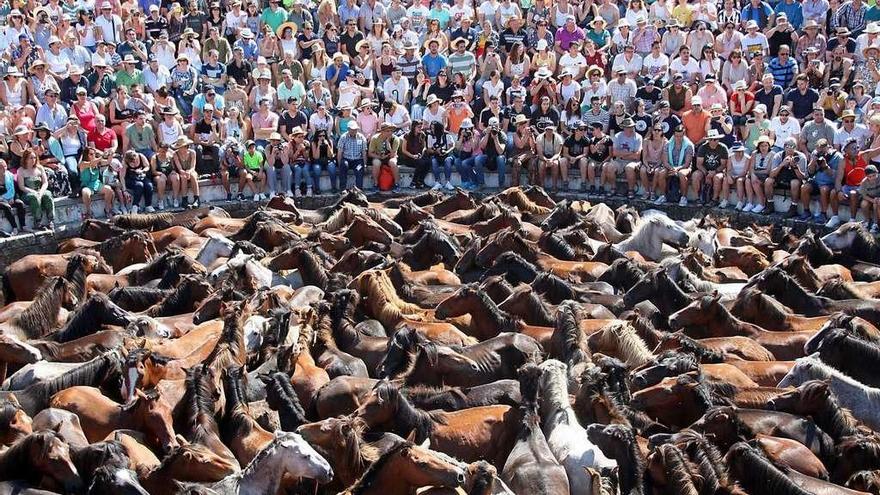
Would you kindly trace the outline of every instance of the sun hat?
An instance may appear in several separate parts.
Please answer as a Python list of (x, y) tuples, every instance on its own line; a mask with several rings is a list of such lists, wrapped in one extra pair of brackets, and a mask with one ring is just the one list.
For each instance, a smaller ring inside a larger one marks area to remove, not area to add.
[(359, 126), (356, 121), (353, 120), (348, 123), (348, 129), (351, 130), (358, 130), (359, 128)]
[(871, 34), (876, 34), (880, 33), (880, 25), (874, 22), (872, 22), (867, 25), (864, 31), (864, 33)]
[(391, 130), (393, 131), (397, 130), (397, 126), (389, 122), (383, 122), (379, 127), (379, 131), (384, 131)]
[(702, 98), (699, 96), (693, 96), (691, 100), (691, 105), (702, 105)]
[(734, 142), (730, 149), (731, 152), (740, 152), (745, 151), (745, 147), (742, 142), (738, 141)]
[(715, 110), (723, 111), (724, 109), (723, 105), (722, 105), (719, 103), (713, 103), (710, 108), (710, 111), (717, 111)]
[(547, 50), (548, 48), (548, 43), (546, 39), (539, 39), (537, 43), (537, 50), (540, 51)]
[(291, 21), (292, 22), (285, 22), (279, 25), (275, 32), (276, 32), (277, 37), (281, 38), (284, 31), (288, 28), (292, 29), (292, 33), (295, 37), (298, 31), (298, 27), (297, 24)]
[(524, 114), (519, 114), (514, 117), (512, 122), (514, 125), (518, 125), (522, 123), (526, 123), (530, 121), (529, 120)]
[(435, 94), (431, 94), (427, 97), (426, 102), (426, 106), (429, 106), (433, 104), (441, 101)]
[(19, 125), (14, 129), (14, 133), (12, 133), (16, 136), (29, 134), (31, 132), (27, 127), (23, 125)]
[(635, 127), (635, 125), (634, 121), (630, 118), (625, 118), (620, 125), (623, 128), (630, 128)]
[(707, 140), (719, 140), (723, 138), (723, 136), (715, 129), (710, 129), (707, 134), (706, 137)]
[(762, 143), (767, 143), (768, 145), (772, 145), (772, 141), (769, 136), (765, 135), (760, 135), (757, 139), (755, 144), (756, 148)]
[(733, 88), (734, 90), (745, 89), (747, 88), (747, 83), (743, 80), (738, 80), (734, 83)]
[(193, 142), (193, 141), (189, 139), (189, 138), (185, 136), (181, 136), (174, 142), (172, 146), (174, 149), (178, 149), (186, 147), (194, 143)]
[(254, 38), (254, 34), (253, 33), (249, 28), (245, 28), (241, 30), (239, 34), (241, 38), (248, 39)]
[(855, 118), (856, 115), (855, 115), (854, 111), (850, 109), (847, 109), (843, 111), (841, 115), (841, 119), (851, 118)]
[(471, 119), (467, 118), (463, 119), (460, 125), (460, 128), (465, 129), (470, 129), (474, 127), (474, 126)]

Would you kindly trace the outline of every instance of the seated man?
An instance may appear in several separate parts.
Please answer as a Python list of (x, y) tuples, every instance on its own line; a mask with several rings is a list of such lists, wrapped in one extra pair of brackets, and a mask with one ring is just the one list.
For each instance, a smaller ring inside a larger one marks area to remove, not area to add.
[(859, 151), (858, 141), (854, 138), (850, 138), (844, 143), (842, 165), (838, 167), (835, 183), (835, 190), (839, 193), (831, 196), (832, 217), (826, 225), (830, 228), (835, 228), (841, 223), (838, 214), (839, 202), (849, 203), (850, 209), (850, 219), (854, 220), (858, 211), (859, 199), (859, 187), (865, 175), (867, 163)]
[(632, 200), (635, 196), (637, 174), (640, 164), (643, 138), (634, 130), (635, 124), (631, 118), (625, 118), (621, 124), (622, 129), (613, 139), (612, 160), (603, 166), (603, 184), (607, 192), (613, 196), (616, 192), (616, 180), (621, 173), (625, 173), (627, 184), (627, 197)]
[(588, 178), (591, 175), (587, 169), (588, 163), (587, 157), (589, 150), (590, 141), (586, 134), (590, 126), (582, 121), (578, 121), (572, 135), (564, 141), (560, 166), (565, 172), (562, 178), (568, 189), (567, 172), (571, 167), (581, 171), (581, 190), (586, 191), (587, 183), (592, 181)]
[(814, 213), (814, 221), (818, 223), (826, 223), (825, 214), (828, 209), (831, 194), (837, 196), (837, 190), (834, 188), (839, 166), (843, 158), (841, 154), (829, 146), (828, 139), (822, 138), (816, 142), (815, 150), (811, 154), (808, 165), (808, 178), (801, 187), (801, 198), (803, 209), (801, 220), (809, 219), (811, 195), (815, 192), (819, 192), (820, 209)]
[(713, 203), (718, 201), (729, 157), (729, 151), (726, 145), (720, 142), (723, 137), (717, 130), (713, 129), (707, 133), (706, 141), (697, 148), (696, 157), (696, 169), (692, 172), (691, 182), (695, 196), (704, 205), (709, 203), (710, 194)]
[[(599, 173), (601, 180), (605, 164), (609, 162), (613, 145), (612, 138), (604, 133), (604, 124), (600, 121), (595, 121), (590, 124), (592, 131), (592, 136), (589, 140), (588, 155), (588, 160), (582, 161), (580, 170), (582, 179), (582, 183), (585, 187), (589, 183), (588, 193), (592, 194), (596, 193), (596, 174)], [(601, 190), (601, 183), (599, 187)]]
[(806, 180), (807, 165), (805, 156), (797, 150), (797, 140), (793, 136), (784, 141), (783, 150), (775, 154), (771, 162), (771, 169), (767, 178), (764, 183), (764, 191), (768, 202), (772, 200), (774, 187), (789, 188), (791, 195), (791, 205), (787, 214), (787, 218), (796, 217), (802, 181)]
[(374, 182), (374, 188), (379, 188), (379, 181), (382, 167), (388, 167), (393, 177), (392, 191), (397, 191), (399, 183), (399, 172), (397, 162), (397, 157), (400, 146), (400, 138), (394, 134), (398, 127), (393, 124), (385, 121), (379, 128), (378, 133), (370, 139), (368, 147), (368, 156), (372, 161), (372, 174)]
[(864, 222), (870, 222), (873, 214), (873, 224), (870, 228), (870, 233), (875, 235), (880, 233), (880, 226), (877, 225), (880, 223), (880, 175), (876, 166), (872, 164), (867, 166), (865, 170), (866, 175), (859, 188), (859, 193), (862, 197), (861, 206), (863, 214), (865, 218)]
[(545, 182), (547, 171), (551, 172), (554, 192), (557, 191), (557, 183), (561, 170), (563, 182), (567, 185), (567, 161), (566, 168), (562, 167), (563, 161), (561, 157), (563, 146), (563, 137), (555, 131), (555, 124), (545, 121), (539, 123), (539, 127), (543, 132), (536, 137), (536, 142), (538, 169), (538, 185), (543, 188), (547, 182)]

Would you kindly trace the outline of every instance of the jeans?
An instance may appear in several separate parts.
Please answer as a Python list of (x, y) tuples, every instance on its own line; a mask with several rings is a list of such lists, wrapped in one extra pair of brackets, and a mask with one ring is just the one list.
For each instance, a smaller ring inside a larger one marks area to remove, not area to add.
[(343, 158), (340, 165), (338, 175), (339, 173), (339, 189), (346, 189), (347, 183), (348, 171), (353, 170), (355, 177), (355, 183), (358, 189), (363, 189), (363, 180), (365, 165), (363, 159), (349, 160)]
[(146, 157), (149, 162), (151, 159), (155, 154), (155, 153), (152, 149), (148, 148), (146, 149), (141, 149), (135, 150), (139, 153), (142, 154)]
[(78, 156), (65, 156), (63, 163), (64, 166), (67, 170), (72, 192), (74, 191), (79, 192), (81, 188), (80, 186), (78, 162)]
[(294, 188), (299, 188), (302, 182), (305, 181), (308, 188), (314, 187), (311, 177), (312, 173), (311, 166), (307, 161), (293, 166), (293, 178), (294, 176), (293, 184)]
[(440, 166), (443, 165), (443, 170), (446, 182), (451, 182), (451, 177), (454, 158), (450, 156), (443, 158), (435, 156), (431, 158), (432, 170), (435, 183), (440, 183)]
[(154, 185), (150, 177), (135, 177), (132, 173), (126, 174), (125, 181), (126, 189), (130, 191), (132, 195), (132, 206), (138, 206), (142, 196), (144, 200), (144, 207), (148, 207), (152, 206), (152, 196)]
[(312, 174), (315, 192), (320, 191), (320, 178), (322, 170), (326, 168), (330, 180), (331, 186), (334, 191), (337, 190), (338, 183), (336, 162), (332, 160), (326, 160), (322, 159), (315, 162), (312, 166)]
[[(25, 214), (24, 203), (19, 199), (14, 198), (8, 201), (4, 200), (0, 200), (0, 212), (7, 220), (13, 229), (25, 227)], [(16, 224), (16, 218), (17, 216), (18, 224)], [(15, 215), (12, 214), (14, 210)]]
[(178, 106), (181, 113), (185, 118), (188, 121), (192, 114), (193, 106), (192, 104), (195, 94), (185, 95), (183, 90), (179, 89), (172, 90), (172, 94)]
[(455, 164), (456, 168), (461, 178), (462, 183), (476, 184), (476, 175), (474, 171), (477, 157), (471, 156), (472, 157), (461, 159), (463, 158), (455, 158)]
[[(476, 158), (474, 170), (476, 177), (476, 183), (480, 185), (485, 185), (484, 174), (484, 169), (487, 165), (489, 163), (490, 157), (486, 155), (481, 155)], [(502, 155), (499, 155), (494, 157), (495, 168), (498, 174), (498, 187), (503, 188), (505, 184), (506, 161), (506, 157)]]
[(265, 167), (267, 179), (267, 186), (269, 194), (276, 194), (277, 178), (280, 172), (282, 186), (281, 187), (281, 192), (288, 195), (291, 191), (291, 166), (286, 164), (279, 169), (271, 165)]

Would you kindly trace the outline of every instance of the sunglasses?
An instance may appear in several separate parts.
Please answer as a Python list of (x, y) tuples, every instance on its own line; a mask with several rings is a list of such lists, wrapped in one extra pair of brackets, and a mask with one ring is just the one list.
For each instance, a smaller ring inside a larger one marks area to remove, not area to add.
[(843, 119), (843, 122), (846, 123), (854, 123), (855, 120), (853, 119)]

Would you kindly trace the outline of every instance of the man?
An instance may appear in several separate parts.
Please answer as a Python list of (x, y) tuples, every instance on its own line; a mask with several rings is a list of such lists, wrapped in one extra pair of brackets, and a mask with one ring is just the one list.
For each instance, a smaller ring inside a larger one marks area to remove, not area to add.
[(226, 66), (219, 61), (220, 55), (218, 50), (214, 49), (207, 52), (207, 56), (202, 66), (200, 76), (203, 85), (211, 88), (222, 95), (225, 91), (228, 78), (226, 72)]
[(287, 108), (281, 114), (279, 118), (279, 125), (278, 130), (285, 142), (289, 142), (290, 138), (290, 131), (297, 126), (305, 130), (308, 126), (308, 118), (304, 112), (299, 109), (299, 99), (291, 96), (287, 98)]
[(880, 233), (880, 202), (880, 175), (876, 166), (872, 164), (867, 166), (865, 169), (866, 176), (861, 183), (859, 189), (859, 193), (862, 197), (861, 207), (864, 218), (864, 222), (870, 222), (873, 212), (873, 224), (870, 228), (869, 232), (873, 235)]
[(498, 187), (503, 189), (505, 184), (506, 160), (505, 151), (507, 144), (507, 139), (505, 134), (500, 127), (500, 120), (496, 117), (491, 117), (480, 141), (480, 148), (483, 154), (476, 157), (475, 168), (476, 175), (475, 179), (477, 188), (485, 187), (484, 169), (488, 168), (489, 170), (498, 172)]
[(206, 31), (204, 30), (207, 25), (207, 15), (199, 10), (199, 4), (197, 0), (190, 0), (187, 7), (187, 11), (183, 19), (184, 27), (190, 29), (197, 35), (205, 35)]
[(454, 40), (461, 38), (466, 40), (466, 46), (469, 48), (473, 46), (477, 38), (477, 30), (472, 27), (472, 17), (461, 17), (461, 26), (452, 31), (450, 38)]
[(783, 150), (774, 155), (771, 164), (772, 168), (764, 184), (765, 196), (770, 200), (773, 196), (774, 187), (789, 188), (791, 197), (791, 205), (786, 217), (791, 218), (797, 216), (802, 182), (806, 179), (807, 169), (806, 157), (797, 150), (797, 141), (793, 136), (783, 141)]
[(154, 40), (157, 39), (162, 31), (167, 31), (169, 27), (167, 17), (160, 15), (160, 10), (158, 5), (151, 5), (149, 8), (149, 13), (145, 20), (145, 29), (148, 39)]
[(228, 63), (232, 55), (232, 50), (228, 40), (224, 37), (221, 37), (219, 29), (212, 25), (208, 30), (208, 39), (205, 40), (202, 46), (202, 57), (209, 58), (212, 51), (217, 51), (217, 63), (224, 66)]
[(694, 96), (693, 92), (688, 86), (684, 84), (684, 75), (676, 73), (672, 78), (673, 84), (663, 89), (663, 100), (667, 101), (670, 105), (671, 110), (673, 114), (680, 116), (686, 111), (690, 110), (692, 101)]
[(785, 95), (784, 100), (791, 109), (793, 116), (802, 121), (812, 114), (814, 106), (819, 102), (820, 96), (818, 92), (814, 89), (809, 87), (809, 80), (807, 76), (803, 74), (799, 74), (795, 79), (796, 83), (796, 87), (788, 90)]
[[(508, 17), (505, 23), (508, 27), (501, 32), (499, 37), (504, 51), (509, 53), (512, 47), (515, 43), (519, 43), (525, 46), (527, 38), (527, 34), (526, 30), (522, 28), (522, 19), (518, 16)], [(503, 0), (505, 1), (509, 3), (509, 0)]]
[(284, 8), (280, 6), (280, 0), (269, 0), (267, 7), (262, 10), (260, 20), (263, 24), (267, 25), (271, 28), (272, 32), (276, 32), (281, 24), (288, 20), (288, 13)]
[(854, 123), (856, 118), (854, 111), (850, 110), (845, 110), (841, 116), (842, 125), (836, 130), (834, 137), (832, 141), (835, 148), (840, 150), (852, 138), (857, 144), (864, 143), (871, 135), (869, 129), (863, 124)]
[(448, 56), (448, 62), (451, 74), (462, 73), (466, 81), (470, 81), (476, 72), (477, 63), (474, 54), (466, 49), (470, 43), (464, 38), (458, 38), (453, 41), (454, 52)]
[(861, 33), (866, 28), (866, 22), (865, 17), (867, 13), (868, 6), (860, 0), (850, 0), (843, 3), (832, 16), (831, 23), (832, 27), (846, 27), (853, 33), (857, 35)]
[(153, 128), (151, 125), (146, 125), (146, 114), (142, 111), (136, 111), (134, 115), (134, 121), (126, 127), (123, 137), (122, 152), (133, 150), (142, 154), (150, 160), (157, 150), (157, 145)]
[(95, 25), (102, 31), (102, 40), (112, 42), (115, 46), (123, 40), (122, 35), (123, 22), (120, 16), (113, 14), (113, 9), (112, 4), (108, 1), (104, 1), (101, 5), (101, 14), (95, 20)]
[(392, 99), (399, 104), (404, 105), (409, 102), (410, 90), (410, 84), (409, 79), (403, 77), (403, 68), (396, 64), (392, 69), (391, 76), (383, 84), (383, 93), (386, 99)]
[(627, 199), (634, 199), (636, 186), (637, 172), (640, 166), (643, 138), (634, 130), (635, 124), (632, 119), (626, 117), (621, 124), (622, 130), (613, 139), (612, 160), (603, 166), (603, 184), (608, 194), (615, 195), (617, 178), (621, 173), (625, 174), (627, 185)]
[(634, 80), (628, 78), (625, 69), (619, 68), (615, 71), (616, 78), (608, 83), (606, 101), (606, 106), (610, 108), (613, 102), (619, 101), (623, 102), (627, 111), (631, 111), (637, 90), (637, 86)]
[(779, 115), (771, 120), (769, 132), (770, 136), (775, 142), (774, 151), (781, 151), (780, 145), (785, 142), (790, 138), (794, 139), (796, 143), (800, 137), (801, 129), (799, 121), (791, 117), (790, 109), (786, 106), (782, 106), (779, 111)]
[(803, 209), (802, 220), (809, 220), (811, 195), (818, 190), (820, 209), (814, 213), (814, 223), (826, 223), (825, 214), (828, 210), (830, 197), (838, 193), (834, 188), (838, 169), (843, 159), (842, 155), (829, 145), (830, 141), (821, 137), (816, 143), (815, 150), (811, 152), (808, 167), (808, 177), (801, 187), (801, 197)]
[(74, 32), (69, 32), (64, 39), (64, 46), (62, 50), (72, 65), (85, 69), (91, 67), (91, 54), (88, 49), (80, 45)]
[(103, 60), (99, 60), (93, 65), (94, 69), (89, 78), (90, 89), (89, 90), (89, 95), (94, 98), (100, 98), (104, 101), (108, 101), (111, 95), (115, 94), (115, 79), (112, 74), (112, 70)]
[(558, 65), (560, 79), (567, 70), (576, 81), (582, 79), (588, 65), (585, 57), (580, 52), (580, 42), (576, 41), (572, 41), (569, 45), (569, 50), (559, 58)]
[(775, 84), (787, 89), (792, 83), (798, 71), (798, 65), (795, 59), (790, 56), (790, 49), (789, 45), (782, 44), (779, 48), (778, 56), (771, 59), (768, 68), (773, 76)]
[(133, 55), (129, 54), (123, 60), (123, 69), (116, 72), (115, 77), (117, 87), (124, 87), (127, 89), (136, 84), (143, 85), (145, 84), (145, 79), (142, 72), (136, 67), (136, 60)]
[(597, 123), (601, 124), (604, 131), (608, 126), (610, 116), (609, 112), (603, 108), (601, 97), (595, 95), (590, 98), (590, 108), (582, 114), (581, 120), (585, 123), (592, 129), (592, 124)]
[[(830, 78), (828, 82), (828, 88), (819, 92), (819, 104), (822, 108), (826, 119), (833, 120), (837, 120), (846, 109), (849, 96), (845, 91), (841, 90), (841, 84), (839, 79), (835, 78)], [(853, 85), (863, 84), (859, 81)]]
[(368, 144), (367, 139), (359, 131), (359, 127), (356, 122), (350, 122), (348, 126), (347, 132), (340, 137), (337, 144), (337, 167), (339, 171), (340, 190), (345, 190), (347, 187), (348, 170), (354, 171), (356, 187), (363, 190), (363, 172), (367, 162)]
[(704, 107), (712, 108), (715, 105), (721, 105), (723, 109), (727, 107), (727, 93), (716, 80), (715, 75), (710, 73), (705, 76), (704, 85), (698, 90), (696, 95), (700, 97)]
[(542, 122), (538, 124), (541, 126), (542, 133), (536, 137), (536, 154), (538, 169), (538, 185), (545, 188), (547, 171), (551, 171), (554, 192), (558, 191), (558, 179), (561, 172), (563, 185), (567, 190), (568, 186), (567, 170), (568, 161), (562, 159), (562, 154), (564, 142), (562, 136), (555, 131), (556, 126), (550, 122)]
[[(629, 44), (624, 47), (624, 51), (615, 56), (612, 66), (612, 70), (616, 73), (618, 69), (624, 69), (629, 77), (635, 79), (642, 70), (643, 64), (643, 60), (641, 56), (635, 53), (634, 46)], [(586, 66), (586, 61), (584, 58), (584, 63)]]
[(775, 11), (775, 17), (778, 25), (779, 21), (779, 18), (784, 14), (788, 22), (794, 30), (800, 30), (804, 20), (802, 4), (800, 0), (782, 0), (776, 4)]
[(161, 87), (170, 88), (172, 81), (170, 73), (168, 69), (162, 65), (160, 65), (155, 55), (150, 55), (149, 61), (146, 67), (142, 73), (145, 87), (152, 95)]
[[(588, 156), (590, 145), (590, 140), (586, 135), (591, 126), (581, 121), (577, 121), (572, 134), (564, 140), (562, 148), (562, 155), (560, 159), (560, 168), (566, 171), (573, 169), (578, 169), (581, 173), (581, 192), (587, 192), (587, 184), (592, 182), (588, 168)], [(563, 179), (566, 188), (570, 190), (566, 175)], [(556, 181), (554, 177), (554, 187)]]
[(405, 41), (403, 46), (404, 50), (404, 54), (399, 56), (397, 60), (397, 66), (400, 67), (402, 76), (408, 79), (411, 86), (415, 83), (415, 81), (421, 61), (416, 54), (416, 44), (410, 41)]
[(335, 90), (338, 89), (339, 84), (346, 80), (347, 75), (351, 69), (349, 65), (345, 62), (346, 56), (338, 52), (333, 55), (333, 64), (327, 67), (325, 74), (326, 80), (331, 90)]
[(89, 86), (88, 82), (83, 76), (83, 69), (78, 66), (72, 66), (69, 71), (69, 76), (60, 82), (60, 92), (59, 96), (62, 102), (69, 106), (75, 101), (77, 100), (77, 94), (80, 89), (81, 88), (86, 94)]
[(848, 28), (844, 26), (836, 27), (835, 34), (836, 36), (828, 40), (826, 52), (826, 61), (829, 62), (832, 60), (833, 53), (838, 46), (842, 46), (843, 48), (842, 58), (854, 59), (856, 48), (856, 40), (850, 37), (851, 33)]
[(45, 90), (45, 103), (39, 109), (36, 115), (35, 123), (40, 124), (45, 124), (49, 130), (53, 133), (66, 125), (67, 117), (67, 113), (63, 106), (58, 102), (58, 93), (55, 89), (51, 87)]
[(118, 148), (118, 143), (116, 133), (111, 129), (106, 126), (106, 118), (102, 115), (98, 115), (95, 122), (97, 126), (87, 136), (88, 142), (94, 146), (99, 151), (99, 158), (112, 159)]
[(755, 99), (758, 104), (763, 104), (767, 109), (767, 117), (772, 118), (777, 116), (783, 102), (783, 91), (782, 87), (776, 84), (772, 74), (765, 73), (762, 79), (762, 85), (755, 93)]
[(809, 156), (817, 149), (817, 144), (823, 140), (827, 143), (833, 143), (836, 131), (836, 127), (825, 119), (824, 110), (820, 105), (813, 108), (812, 116), (812, 120), (804, 124), (801, 131), (799, 139), (799, 150)]
[(578, 27), (576, 23), (576, 19), (574, 15), (567, 15), (563, 27), (559, 28), (554, 35), (556, 52), (560, 55), (568, 51), (571, 42), (575, 41), (579, 42), (585, 39), (586, 35), (582, 28)]
[[(721, 142), (722, 136), (718, 131), (711, 129), (706, 136), (706, 141), (697, 147), (695, 168), (691, 176), (694, 196), (704, 205), (710, 205), (710, 192), (711, 187), (711, 205), (718, 203), (725, 171), (729, 160), (729, 148)], [(727, 207), (727, 198), (723, 198), (724, 204), (723, 208)]]
[(399, 170), (397, 164), (397, 157), (400, 146), (401, 139), (394, 134), (397, 129), (396, 125), (387, 122), (380, 124), (379, 132), (370, 139), (367, 150), (367, 157), (372, 161), (371, 165), (374, 189), (378, 189), (380, 173), (383, 166), (387, 166), (390, 170), (392, 174), (394, 182), (392, 190), (396, 192), (399, 187)]
[(314, 24), (313, 16), (309, 11), (303, 8), (303, 0), (292, 0), (291, 9), (286, 19), (294, 23), (297, 27), (301, 32), (306, 22)]
[[(667, 146), (667, 150), (668, 163), (664, 164), (665, 170), (659, 173), (664, 173), (669, 176), (678, 178), (680, 195), (679, 206), (687, 206), (688, 202), (687, 194), (689, 178), (692, 172), (692, 165), (694, 154), (694, 144), (686, 137), (684, 125), (679, 125), (673, 129), (674, 133), (673, 137), (669, 142)], [(655, 202), (657, 204), (664, 204), (667, 200), (665, 191), (659, 196)]]
[(604, 178), (604, 170), (606, 165), (610, 160), (613, 147), (613, 142), (611, 138), (604, 133), (604, 126), (599, 122), (593, 122), (590, 126), (592, 132), (592, 136), (589, 140), (588, 153), (588, 159), (586, 162), (586, 167), (582, 166), (580, 170), (581, 174), (582, 186), (589, 184), (589, 194), (597, 193), (596, 180), (597, 171), (600, 176), (599, 180), (598, 191), (602, 191), (602, 182)]
[(136, 38), (136, 31), (130, 27), (125, 30), (125, 41), (117, 46), (117, 52), (124, 60), (128, 55), (132, 55), (135, 60), (135, 65), (138, 70), (140, 70), (144, 67), (144, 63), (148, 60), (147, 49), (144, 43)]
[(665, 139), (672, 139), (675, 133), (675, 129), (679, 127), (682, 123), (681, 118), (673, 113), (672, 113), (669, 102), (665, 100), (661, 100), (657, 105), (657, 113), (655, 119), (661, 125)]
[(685, 129), (687, 137), (695, 146), (699, 146), (711, 126), (711, 113), (703, 108), (703, 104), (702, 99), (698, 96), (691, 98), (691, 109), (682, 114), (681, 119)]
[(270, 109), (270, 99), (264, 98), (258, 102), (258, 111), (252, 116), (251, 121), (254, 137), (258, 147), (263, 148), (268, 144), (268, 136), (277, 131), (278, 127), (279, 116)]
[(644, 77), (644, 86), (638, 89), (636, 95), (636, 99), (642, 100), (645, 104), (646, 108), (646, 112), (650, 114), (654, 112), (662, 99), (662, 83), (660, 79), (655, 80), (649, 77)]
[[(290, 142), (282, 142), (282, 136), (277, 131), (269, 135), (269, 143), (266, 149), (266, 164), (265, 168), (266, 176), (266, 186), (269, 199), (275, 198), (278, 187), (277, 179), (280, 174), (281, 180), (280, 195), (285, 198), (291, 191), (292, 168), (289, 162), (291, 155)], [(291, 137), (304, 134), (305, 130), (296, 127), (291, 130)], [(301, 196), (300, 185), (298, 181), (293, 191), (296, 198)], [(312, 192), (312, 183), (307, 178), (308, 192), (310, 196)]]
[(748, 29), (750, 21), (756, 23), (756, 28), (763, 30), (768, 24), (768, 22), (773, 14), (773, 9), (765, 2), (761, 0), (750, 0), (749, 4), (742, 8), (740, 17), (741, 21), (746, 29)]
[(426, 53), (422, 58), (421, 63), (427, 77), (435, 80), (440, 71), (446, 68), (449, 63), (445, 55), (439, 53), (439, 41), (436, 39), (431, 39), (428, 44), (429, 53)]
[(850, 218), (855, 219), (858, 211), (859, 201), (859, 187), (866, 171), (867, 163), (863, 156), (861, 156), (858, 143), (851, 137), (843, 146), (843, 159), (837, 170), (834, 189), (838, 193), (831, 196), (830, 204), (832, 215), (825, 227), (835, 229), (841, 222), (838, 214), (840, 202), (848, 203), (850, 207)]
[(198, 166), (200, 174), (211, 174), (215, 173), (219, 170), (220, 156), (220, 150), (218, 144), (220, 140), (220, 132), (219, 123), (215, 116), (215, 109), (212, 104), (206, 103), (203, 108), (202, 116), (192, 127), (192, 138), (196, 145), (197, 164), (202, 165), (207, 157), (211, 162), (211, 171), (203, 168)]
[(242, 51), (244, 59), (252, 63), (256, 61), (259, 55), (259, 48), (256, 42), (254, 33), (248, 28), (243, 28), (239, 34), (239, 39), (234, 42), (233, 47), (233, 51), (234, 53), (236, 48), (240, 48)]

